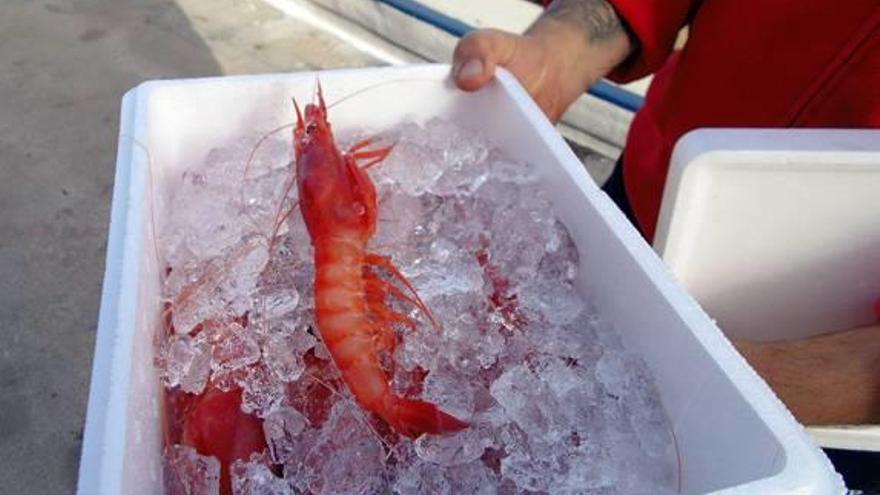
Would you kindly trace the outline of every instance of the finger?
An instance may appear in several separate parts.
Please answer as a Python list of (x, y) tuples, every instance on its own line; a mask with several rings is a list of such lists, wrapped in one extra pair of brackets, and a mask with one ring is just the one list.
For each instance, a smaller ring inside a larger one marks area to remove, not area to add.
[(505, 66), (509, 64), (515, 52), (516, 44), (516, 35), (493, 29), (482, 29), (470, 33), (459, 41), (453, 55), (452, 75), (457, 85), (462, 89), (468, 91), (473, 91), (482, 87), (492, 79), (496, 66)]

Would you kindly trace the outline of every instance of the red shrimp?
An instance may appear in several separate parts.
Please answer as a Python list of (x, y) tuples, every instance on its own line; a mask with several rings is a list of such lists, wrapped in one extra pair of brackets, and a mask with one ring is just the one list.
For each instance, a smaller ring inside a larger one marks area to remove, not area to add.
[[(376, 231), (378, 208), (375, 187), (365, 170), (381, 161), (391, 152), (391, 147), (366, 150), (372, 140), (360, 141), (344, 153), (337, 148), (327, 117), (327, 108), (318, 84), (318, 104), (307, 104), (304, 116), (294, 101), (297, 117), (294, 140), (299, 206), (314, 248), (315, 268), (315, 310), (318, 330), (345, 382), (361, 407), (378, 415), (400, 434), (411, 437), (457, 431), (467, 427), (466, 423), (440, 410), (435, 404), (396, 395), (390, 385), (388, 375), (380, 363), (380, 354), (394, 349), (397, 339), (393, 324), (398, 323), (414, 328), (416, 323), (408, 317), (389, 308), (384, 301), (389, 293), (415, 304), (433, 321), (431, 315), (412, 287), (387, 257), (367, 252), (367, 243)], [(375, 274), (376, 267), (387, 270), (408, 288), (410, 295)]]
[[(256, 416), (242, 411), (242, 390), (239, 386), (224, 392), (213, 380), (208, 382), (204, 390), (198, 394), (186, 393), (179, 389), (165, 389), (166, 422), (164, 435), (166, 445), (182, 444), (194, 448), (200, 455), (217, 458), (220, 465), (220, 495), (232, 495), (232, 483), (230, 469), (235, 461), (248, 461), (252, 454), (259, 454), (267, 450), (267, 444), (263, 433), (262, 420)], [(166, 489), (170, 495), (187, 492), (186, 481), (175, 479), (176, 474), (173, 469), (166, 473)], [(173, 333), (170, 304), (165, 313), (165, 330), (167, 334)], [(207, 320), (198, 326), (203, 329), (206, 325), (217, 324)], [(247, 326), (247, 319), (239, 318), (238, 323)]]
[[(194, 448), (200, 455), (217, 458), (220, 465), (220, 495), (232, 495), (231, 466), (236, 461), (248, 461), (252, 454), (263, 453), (267, 448), (262, 425), (262, 420), (251, 414), (244, 413), (241, 408), (241, 388), (234, 388), (228, 391), (222, 391), (210, 382), (204, 391), (198, 395), (186, 394), (179, 391), (169, 392), (167, 398), (172, 409), (170, 413), (172, 418), (179, 418), (180, 424), (176, 425), (179, 441), (165, 442), (169, 445), (180, 443)], [(172, 482), (170, 489), (172, 493), (175, 486)]]

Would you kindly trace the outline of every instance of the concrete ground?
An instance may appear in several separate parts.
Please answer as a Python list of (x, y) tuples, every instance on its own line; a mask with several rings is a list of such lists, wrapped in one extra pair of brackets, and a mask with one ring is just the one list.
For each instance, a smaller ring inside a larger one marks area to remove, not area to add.
[(47, 495), (75, 492), (103, 272), (114, 168), (120, 98), (125, 91), (145, 79), (300, 70), (306, 68), (375, 65), (379, 61), (328, 35), (285, 17), (257, 0), (4, 0), (0, 6), (0, 460), (0, 493)]

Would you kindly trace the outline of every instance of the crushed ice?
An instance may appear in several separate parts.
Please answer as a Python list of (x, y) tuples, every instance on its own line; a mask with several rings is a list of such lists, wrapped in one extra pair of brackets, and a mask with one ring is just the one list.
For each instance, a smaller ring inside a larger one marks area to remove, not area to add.
[[(222, 389), (242, 387), (242, 410), (262, 418), (269, 452), (230, 467), (234, 493), (269, 493), (604, 493), (653, 494), (673, 491), (677, 466), (669, 424), (645, 366), (616, 340), (613, 328), (598, 318), (576, 291), (577, 252), (564, 226), (557, 220), (535, 170), (504, 155), (480, 137), (439, 119), (422, 126), (407, 122), (386, 136), (398, 144), (385, 162), (369, 171), (378, 187), (380, 222), (373, 249), (389, 256), (413, 284), (443, 328), (435, 332), (416, 311), (409, 312), (422, 323), (415, 332), (406, 331), (394, 354), (393, 386), (399, 393), (428, 400), (472, 425), (459, 433), (411, 440), (399, 437), (353, 404), (313, 326), (312, 251), (298, 211), (282, 223), (273, 242), (267, 236), (295, 199), (295, 186), (288, 196), (290, 143), (279, 137), (266, 140), (250, 166), (245, 167), (254, 139), (243, 139), (209, 153), (203, 165), (183, 174), (171, 200), (173, 214), (160, 242), (168, 269), (163, 288), (171, 325), (161, 338), (157, 362), (165, 386), (197, 395), (211, 379)], [(166, 459), (174, 483), (191, 483), (189, 493), (217, 493), (218, 462), (180, 445), (168, 447)], [(282, 479), (266, 466), (274, 464)]]

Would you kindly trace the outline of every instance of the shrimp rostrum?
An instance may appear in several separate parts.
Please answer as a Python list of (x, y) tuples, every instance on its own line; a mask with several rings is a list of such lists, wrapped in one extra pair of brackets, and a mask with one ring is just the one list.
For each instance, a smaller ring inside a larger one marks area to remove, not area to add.
[[(294, 148), (300, 209), (314, 248), (315, 270), (315, 312), (318, 331), (349, 389), (361, 407), (378, 415), (400, 434), (410, 437), (456, 431), (467, 427), (466, 423), (440, 410), (435, 404), (396, 395), (380, 360), (381, 353), (392, 351), (397, 341), (394, 325), (399, 324), (415, 329), (416, 321), (386, 306), (386, 297), (390, 295), (413, 303), (434, 322), (428, 310), (412, 287), (387, 257), (368, 252), (367, 245), (376, 230), (378, 210), (376, 189), (366, 169), (380, 162), (391, 152), (391, 147), (368, 149), (371, 140), (361, 141), (343, 153), (336, 145), (327, 116), (327, 108), (318, 85), (318, 104), (310, 103), (301, 111), (294, 100), (297, 118), (294, 134)], [(380, 270), (389, 273), (406, 287), (406, 291), (378, 276)]]

